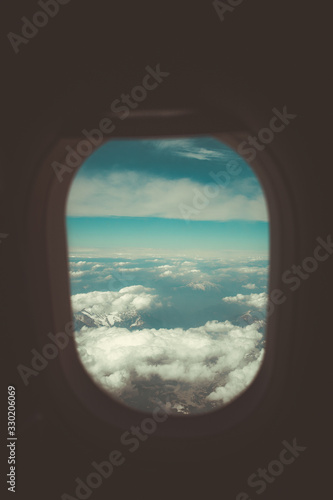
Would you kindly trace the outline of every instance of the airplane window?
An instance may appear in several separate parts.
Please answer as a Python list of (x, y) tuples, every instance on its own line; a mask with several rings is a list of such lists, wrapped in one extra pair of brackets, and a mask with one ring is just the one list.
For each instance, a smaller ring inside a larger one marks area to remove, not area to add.
[(106, 143), (87, 158), (73, 180), (68, 199), (66, 216), (72, 309), (75, 323), (75, 342), (82, 365), (97, 385), (122, 404), (143, 411), (153, 411), (157, 401), (163, 401), (173, 415), (182, 416), (206, 413), (222, 407), (241, 394), (252, 383), (264, 357), (269, 256), (269, 219), (264, 192), (254, 172), (241, 156), (224, 144), (209, 136), (165, 139), (115, 140)]

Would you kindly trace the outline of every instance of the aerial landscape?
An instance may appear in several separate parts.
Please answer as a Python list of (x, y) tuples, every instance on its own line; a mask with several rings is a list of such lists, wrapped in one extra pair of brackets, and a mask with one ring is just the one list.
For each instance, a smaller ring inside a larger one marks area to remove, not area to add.
[(73, 181), (67, 205), (67, 224), (71, 301), (75, 325), (75, 339), (79, 357), (84, 367), (97, 385), (122, 404), (146, 412), (153, 411), (157, 401), (163, 401), (172, 414), (183, 416), (213, 411), (230, 402), (249, 386), (259, 369), (264, 356), (269, 258), (269, 222), (264, 194), (256, 176), (248, 164), (227, 146), (210, 137), (115, 141), (108, 142), (87, 159)]

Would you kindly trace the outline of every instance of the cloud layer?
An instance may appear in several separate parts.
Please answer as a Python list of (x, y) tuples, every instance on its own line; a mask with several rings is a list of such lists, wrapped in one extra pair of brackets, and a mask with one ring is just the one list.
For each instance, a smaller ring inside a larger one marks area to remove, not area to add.
[(207, 185), (185, 178), (171, 180), (166, 178), (150, 176), (146, 174), (133, 171), (122, 171), (120, 172), (112, 172), (104, 176), (97, 175), (92, 178), (80, 176), (74, 182), (70, 192), (67, 210), (67, 216), (107, 217), (112, 216), (143, 217), (154, 217), (176, 219), (181, 219), (188, 214), (188, 208), (191, 208), (191, 220), (208, 220), (212, 221), (245, 220), (268, 221), (268, 216), (263, 193), (258, 189), (248, 197), (243, 188), (238, 190), (236, 184), (231, 188), (218, 185), (212, 181), (209, 192), (217, 192), (216, 196), (210, 199), (206, 197), (205, 192)]
[[(77, 348), (83, 364), (95, 381), (114, 396), (121, 399), (126, 395), (136, 394), (138, 384), (157, 379), (165, 383), (191, 384), (194, 392), (196, 387), (205, 391), (207, 402), (215, 402), (221, 405), (230, 401), (247, 387), (253, 379), (261, 364), (263, 352), (258, 346), (263, 337), (259, 329), (261, 324), (255, 323), (243, 327), (235, 326), (230, 321), (219, 322), (215, 320), (206, 322), (203, 326), (186, 329), (179, 328), (165, 329), (145, 328), (133, 331), (127, 328), (102, 326), (95, 328), (83, 327), (76, 335)], [(147, 310), (157, 302), (157, 297), (148, 289), (141, 286), (134, 286), (123, 289), (118, 292), (96, 292), (74, 295), (73, 300), (74, 311), (86, 310), (93, 316), (114, 316), (133, 308), (139, 311)]]

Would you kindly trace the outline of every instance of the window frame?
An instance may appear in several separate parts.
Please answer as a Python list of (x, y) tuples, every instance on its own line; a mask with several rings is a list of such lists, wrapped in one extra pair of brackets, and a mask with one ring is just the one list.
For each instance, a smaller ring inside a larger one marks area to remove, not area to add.
[[(83, 117), (74, 123), (69, 120), (54, 123), (43, 140), (37, 154), (29, 159), (32, 165), (30, 182), (26, 186), (27, 211), (25, 220), (29, 237), (27, 257), (29, 261), (28, 279), (31, 291), (30, 300), (33, 315), (37, 318), (35, 327), (37, 348), (48, 343), (47, 332), (59, 333), (71, 319), (70, 293), (65, 215), (67, 196), (75, 174), (65, 175), (63, 182), (59, 183), (51, 166), (53, 160), (63, 162), (66, 155), (65, 146), (75, 146), (82, 138), (77, 131), (95, 127), (98, 119), (96, 115), (89, 118)], [(144, 446), (148, 456), (152, 451), (162, 459), (169, 455), (175, 458), (175, 449), (179, 458), (200, 456), (207, 449), (227, 453), (235, 449), (235, 442), (244, 436), (245, 428), (257, 433), (275, 411), (286, 389), (294, 356), (296, 342), (294, 313), (297, 309), (297, 298), (294, 294), (268, 318), (266, 333), (266, 345), (263, 363), (255, 379), (245, 391), (229, 404), (211, 413), (181, 417), (170, 415), (165, 423), (160, 425)], [(49, 365), (45, 371), (45, 380), (59, 412), (70, 427), (84, 434), (87, 438), (109, 449), (115, 441), (119, 442), (121, 434), (151, 415), (128, 407), (114, 400), (94, 383), (82, 366), (73, 339)], [(296, 209), (297, 192), (288, 171), (288, 165), (293, 160), (282, 133), (252, 162), (251, 166), (262, 185), (266, 196), (270, 225), (270, 259), (269, 292), (281, 286), (281, 274), (296, 260), (299, 232), (301, 228), (300, 209)], [(118, 124), (111, 139), (129, 138), (136, 139), (173, 138), (202, 135), (210, 135), (236, 150), (239, 143), (266, 123), (264, 114), (250, 109), (236, 113), (214, 99), (205, 109), (185, 110), (165, 115), (160, 112), (136, 115), (134, 111), (123, 123), (109, 113), (102, 113), (102, 117), (109, 117)], [(41, 300), (46, 301), (47, 306), (40, 312)], [(182, 446), (185, 439), (189, 446)]]

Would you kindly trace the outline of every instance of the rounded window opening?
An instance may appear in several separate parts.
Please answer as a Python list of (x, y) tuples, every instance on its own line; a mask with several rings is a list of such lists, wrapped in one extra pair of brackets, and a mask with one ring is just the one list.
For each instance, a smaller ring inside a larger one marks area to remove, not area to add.
[(210, 136), (188, 138), (110, 141), (99, 148), (83, 163), (72, 184), (67, 203), (67, 232), (72, 308), (75, 324), (75, 342), (82, 365), (96, 384), (116, 400), (134, 409), (150, 413), (161, 401), (171, 414), (179, 416), (208, 413), (229, 403), (246, 390), (258, 372), (264, 357), (269, 256), (269, 223), (265, 196), (256, 175), (244, 159), (226, 145)]

